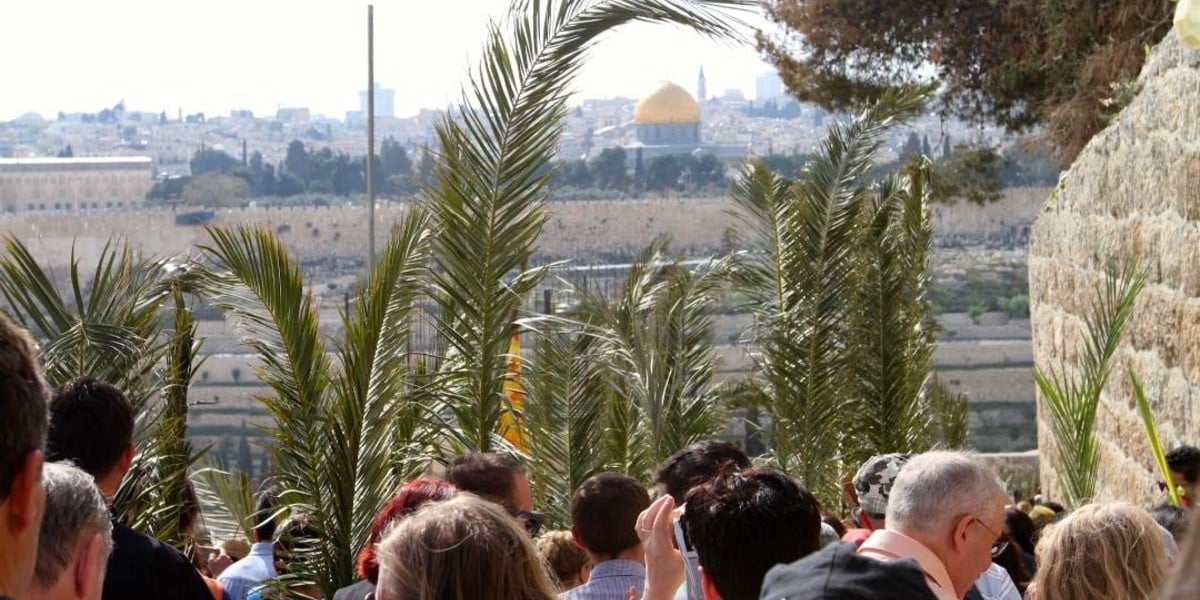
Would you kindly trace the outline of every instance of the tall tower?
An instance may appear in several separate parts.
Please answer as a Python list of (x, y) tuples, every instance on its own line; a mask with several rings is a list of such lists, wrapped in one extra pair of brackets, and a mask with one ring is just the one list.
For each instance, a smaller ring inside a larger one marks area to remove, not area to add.
[(704, 108), (706, 104), (707, 97), (706, 88), (706, 80), (703, 68), (701, 65), (699, 72), (697, 87), (697, 102), (701, 110), (701, 119), (703, 119)]

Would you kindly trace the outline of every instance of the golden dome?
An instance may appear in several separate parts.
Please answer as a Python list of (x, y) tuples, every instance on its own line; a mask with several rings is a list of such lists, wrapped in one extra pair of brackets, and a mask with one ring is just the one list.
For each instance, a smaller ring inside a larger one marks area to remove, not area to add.
[(673, 83), (664, 82), (660, 87), (650, 94), (637, 102), (634, 111), (634, 123), (641, 124), (696, 123), (700, 121), (700, 107), (691, 94), (681, 87)]

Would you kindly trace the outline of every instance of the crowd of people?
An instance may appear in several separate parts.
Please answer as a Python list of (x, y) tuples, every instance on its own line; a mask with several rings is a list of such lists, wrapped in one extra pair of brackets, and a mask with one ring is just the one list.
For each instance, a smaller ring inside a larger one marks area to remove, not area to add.
[[(997, 476), (971, 453), (947, 451), (873, 456), (857, 470), (843, 500), (852, 507), (844, 521), (787, 474), (770, 466), (756, 466), (736, 445), (707, 440), (680, 450), (656, 469), (651, 487), (620, 473), (599, 473), (573, 492), (570, 530), (542, 532), (525, 467), (509, 455), (475, 453), (453, 458), (442, 477), (424, 477), (405, 483), (378, 513), (355, 566), (361, 580), (334, 593), (333, 600), (513, 599), (518, 600), (713, 600), (788, 599), (1179, 600), (1200, 598), (1200, 530), (1186, 505), (1148, 509), (1121, 502), (1093, 503), (1070, 511), (1040, 497), (1016, 503)], [(120, 389), (85, 376), (48, 391), (40, 373), (30, 335), (0, 314), (0, 600), (132, 599), (255, 600), (277, 597), (283, 584), (292, 596), (319, 598), (322, 593), (296, 571), (297, 559), (320, 535), (301, 511), (284, 511), (269, 485), (259, 491), (252, 540), (226, 540), (210, 556), (188, 556), (112, 518), (109, 508), (134, 459), (134, 413)], [(1164, 482), (1194, 499), (1200, 474), (1200, 449), (1182, 445), (1167, 456), (1173, 480)], [(181, 528), (193, 527), (199, 506), (192, 493), (181, 508)]]

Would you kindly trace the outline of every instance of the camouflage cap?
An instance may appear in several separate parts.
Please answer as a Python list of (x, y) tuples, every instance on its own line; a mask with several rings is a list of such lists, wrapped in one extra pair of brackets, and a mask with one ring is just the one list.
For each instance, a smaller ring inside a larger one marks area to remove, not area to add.
[(893, 482), (903, 466), (907, 463), (911, 455), (907, 454), (887, 454), (874, 456), (864, 463), (855, 475), (853, 481), (860, 505), (869, 515), (878, 518), (886, 514), (887, 504)]

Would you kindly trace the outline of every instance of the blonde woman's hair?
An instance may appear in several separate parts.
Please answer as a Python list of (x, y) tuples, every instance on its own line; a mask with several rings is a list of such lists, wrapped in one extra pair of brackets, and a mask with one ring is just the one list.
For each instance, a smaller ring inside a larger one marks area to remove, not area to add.
[(481, 598), (502, 598), (514, 600), (557, 600), (545, 568), (525, 531), (500, 507), (470, 494), (462, 494), (454, 499), (427, 505), (410, 517), (401, 521), (386, 535), (379, 548), (380, 578), (389, 577), (388, 582), (403, 600), (473, 600)]
[(564, 530), (545, 532), (536, 542), (537, 550), (549, 568), (558, 585), (560, 591), (565, 591), (571, 583), (577, 585), (582, 582), (571, 582), (573, 578), (577, 578), (584, 567), (592, 562), (587, 552), (575, 543), (572, 532)]
[(1147, 512), (1124, 502), (1089, 504), (1078, 509), (1046, 531), (1038, 544), (1039, 568), (1031, 586), (1030, 597), (1040, 600), (1149, 600), (1164, 581), (1168, 567), (1168, 559), (1158, 527)]

